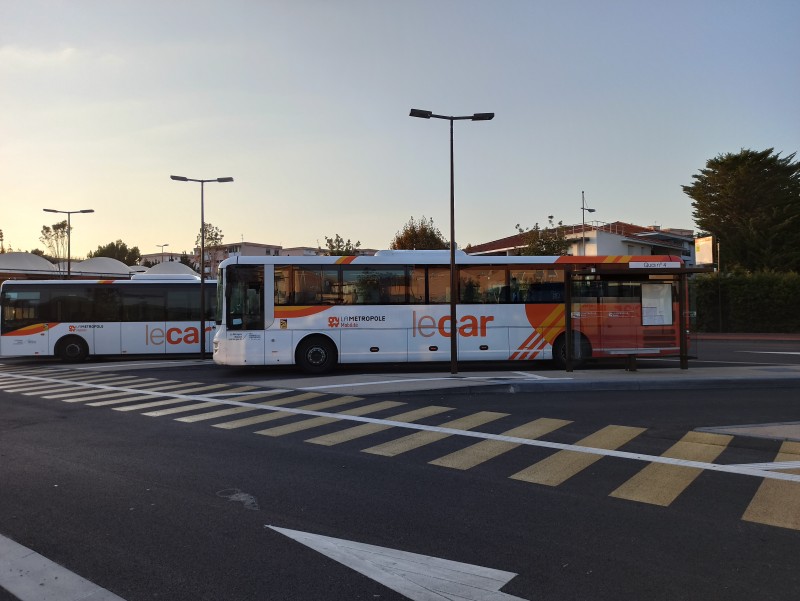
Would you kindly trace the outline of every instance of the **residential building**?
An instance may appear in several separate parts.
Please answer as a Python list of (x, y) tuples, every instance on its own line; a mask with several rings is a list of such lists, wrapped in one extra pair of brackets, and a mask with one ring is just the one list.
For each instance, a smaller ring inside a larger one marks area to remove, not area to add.
[[(568, 254), (577, 256), (583, 255), (680, 255), (688, 267), (695, 265), (693, 230), (666, 228), (655, 226), (640, 226), (623, 222), (604, 223), (595, 221), (590, 223), (564, 226), (565, 236), (570, 243)], [(470, 247), (468, 253), (476, 255), (517, 255), (525, 245), (525, 234), (519, 234)]]

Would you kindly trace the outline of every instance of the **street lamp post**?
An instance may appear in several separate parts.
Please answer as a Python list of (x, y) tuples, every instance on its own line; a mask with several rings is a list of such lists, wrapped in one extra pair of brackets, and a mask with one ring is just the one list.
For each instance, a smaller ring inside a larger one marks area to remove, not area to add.
[(458, 286), (455, 258), (456, 243), (455, 237), (454, 166), (453, 122), (457, 120), (488, 121), (494, 119), (494, 113), (478, 113), (468, 116), (450, 116), (438, 115), (426, 110), (411, 109), (409, 116), (427, 119), (433, 118), (446, 120), (450, 121), (450, 338), (451, 360), (451, 374), (457, 374), (457, 340), (458, 330), (457, 325), (456, 298)]
[(168, 242), (164, 244), (157, 244), (156, 246), (160, 247), (162, 256), (162, 260), (161, 263), (165, 262), (164, 261), (164, 247), (169, 246)]
[(68, 265), (68, 274), (67, 272), (68, 280), (71, 276), (71, 214), (82, 213), (93, 213), (94, 209), (88, 209), (72, 211), (66, 211), (50, 209), (42, 209), (46, 212), (67, 214), (67, 220), (68, 224), (67, 229), (68, 253), (67, 259)]
[(582, 252), (581, 254), (585, 256), (586, 245), (585, 222), (585, 216), (586, 212), (592, 213), (595, 212), (595, 209), (586, 207), (585, 202), (584, 191), (582, 191), (582, 208), (581, 206), (582, 214), (582, 230), (581, 234), (582, 242)]
[(213, 182), (225, 183), (234, 181), (232, 177), (224, 177), (212, 179), (194, 179), (181, 176), (171, 175), (171, 179), (176, 181), (191, 182), (199, 182), (201, 185), (201, 236), (200, 259), (200, 310), (201, 314), (200, 329), (200, 350), (201, 358), (205, 358), (206, 347), (205, 342), (205, 269), (204, 262), (205, 240), (204, 205), (204, 183)]

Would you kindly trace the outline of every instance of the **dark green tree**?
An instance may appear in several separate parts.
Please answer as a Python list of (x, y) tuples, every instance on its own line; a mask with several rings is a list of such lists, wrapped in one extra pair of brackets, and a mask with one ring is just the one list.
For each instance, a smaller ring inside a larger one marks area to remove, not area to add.
[(434, 226), (433, 218), (429, 219), (424, 216), (418, 221), (412, 216), (408, 222), (404, 225), (403, 229), (397, 232), (390, 245), (390, 249), (397, 250), (437, 250), (449, 248), (449, 243), (444, 238), (439, 229)]
[(334, 238), (325, 237), (327, 250), (327, 254), (333, 256), (345, 256), (354, 255), (361, 244), (358, 240), (354, 245), (350, 239), (344, 240), (339, 234), (335, 234)]
[(142, 257), (138, 247), (129, 248), (126, 243), (119, 239), (115, 242), (111, 242), (105, 245), (101, 245), (97, 247), (96, 251), (87, 253), (87, 258), (100, 257), (109, 257), (120, 261), (126, 265), (136, 265)]
[(525, 245), (520, 251), (520, 255), (543, 256), (555, 256), (566, 255), (571, 245), (570, 241), (566, 239), (566, 233), (561, 220), (556, 225), (553, 220), (554, 218), (551, 214), (548, 218), (548, 226), (542, 229), (537, 222), (532, 228), (524, 229), (518, 224), (515, 226), (519, 233), (523, 235), (523, 241)]
[(199, 272), (199, 265), (194, 261), (190, 258), (186, 251), (183, 251), (180, 257), (179, 262), (189, 267), (194, 271)]
[(692, 199), (693, 215), (698, 228), (715, 237), (719, 243), (722, 266), (726, 269), (740, 267), (750, 271), (768, 270), (783, 271), (800, 271), (800, 163), (793, 161), (795, 153), (782, 157), (771, 148), (761, 151), (743, 149), (736, 154), (725, 153), (707, 161), (706, 167), (693, 177), (693, 184), (682, 186), (683, 191)]

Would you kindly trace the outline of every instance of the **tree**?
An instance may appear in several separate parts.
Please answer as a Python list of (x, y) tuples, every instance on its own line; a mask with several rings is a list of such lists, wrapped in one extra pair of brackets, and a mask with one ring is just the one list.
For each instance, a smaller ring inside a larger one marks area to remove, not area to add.
[(189, 256), (184, 250), (180, 257), (179, 262), (189, 267), (193, 270), (199, 272), (199, 267)]
[(67, 258), (69, 228), (67, 219), (50, 226), (44, 225), (41, 231), (40, 240), (46, 247), (50, 251), (50, 255), (57, 261)]
[(449, 244), (444, 238), (439, 229), (435, 227), (433, 219), (428, 219), (424, 216), (417, 222), (412, 215), (409, 221), (405, 224), (402, 230), (397, 232), (390, 245), (390, 249), (397, 250), (403, 249), (408, 250), (422, 250), (426, 249), (430, 250), (449, 249)]
[[(223, 240), (224, 236), (220, 228), (217, 227), (210, 223), (204, 223), (205, 235), (205, 244), (206, 248), (221, 245)], [(200, 248), (201, 242), (201, 235), (199, 232), (196, 239), (196, 246)]]
[(87, 258), (100, 257), (109, 257), (118, 260), (127, 265), (134, 265), (138, 263), (141, 258), (140, 250), (136, 247), (129, 248), (123, 241), (118, 239), (116, 242), (111, 242), (104, 246), (98, 246), (96, 251), (87, 253)]
[(326, 245), (328, 250), (327, 254), (333, 256), (345, 256), (354, 255), (356, 251), (361, 245), (360, 241), (357, 241), (354, 245), (349, 238), (346, 242), (339, 234), (335, 234), (335, 238), (325, 237)]
[[(204, 229), (205, 249), (207, 259), (204, 263), (207, 272), (212, 275), (215, 275), (219, 263), (222, 257), (223, 249), (221, 248), (224, 236), (220, 228), (219, 228), (207, 222), (203, 224)], [(199, 232), (196, 239), (196, 245), (199, 250), (201, 244), (201, 235)]]
[(737, 154), (727, 153), (708, 160), (704, 169), (692, 176), (693, 184), (682, 186), (683, 191), (692, 199), (693, 215), (697, 226), (706, 233), (716, 237), (725, 268), (739, 267), (750, 270), (800, 271), (800, 163), (793, 161), (795, 153), (782, 158), (770, 148), (763, 151), (743, 149)]
[(566, 255), (571, 245), (570, 241), (566, 239), (566, 233), (561, 220), (556, 225), (553, 221), (554, 218), (551, 214), (548, 218), (548, 227), (544, 228), (540, 228), (538, 221), (532, 228), (524, 229), (518, 224), (515, 226), (519, 233), (523, 235), (524, 248), (520, 249), (520, 255), (545, 256), (555, 256)]

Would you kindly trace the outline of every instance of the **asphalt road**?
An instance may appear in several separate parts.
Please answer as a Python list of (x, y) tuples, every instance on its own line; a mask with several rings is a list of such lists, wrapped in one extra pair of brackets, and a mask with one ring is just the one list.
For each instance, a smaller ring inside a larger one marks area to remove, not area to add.
[[(127, 600), (269, 600), (410, 599), (274, 530), (272, 526), (502, 570), (514, 574), (501, 592), (521, 599), (797, 599), (800, 593), (796, 554), (800, 546), (800, 523), (794, 524), (792, 508), (800, 507), (800, 482), (779, 482), (747, 473), (712, 468), (774, 462), (782, 447), (781, 441), (703, 433), (705, 428), (734, 424), (798, 421), (796, 382), (764, 391), (761, 387), (670, 391), (590, 390), (501, 393), (489, 387), (377, 392), (365, 396), (293, 389), (298, 373), (275, 370), (230, 370), (189, 362), (99, 362), (64, 371), (59, 363), (11, 361), (0, 367), (0, 533)], [(742, 361), (741, 348), (724, 347), (710, 360), (721, 366)], [(569, 445), (619, 451), (621, 455), (563, 451)], [(795, 355), (774, 355), (772, 366), (793, 365)], [(681, 466), (673, 457), (696, 460), (709, 469)], [(559, 377), (559, 372), (543, 370), (540, 377)], [(589, 367), (604, 372), (617, 367)]]

